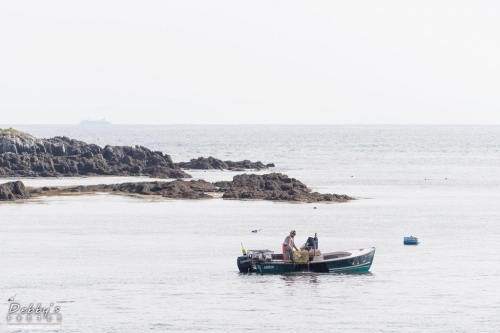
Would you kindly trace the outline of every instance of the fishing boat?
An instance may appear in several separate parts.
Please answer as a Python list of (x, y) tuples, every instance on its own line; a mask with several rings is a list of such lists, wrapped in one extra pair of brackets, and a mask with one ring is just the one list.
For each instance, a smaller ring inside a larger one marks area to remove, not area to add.
[(243, 250), (244, 255), (237, 258), (237, 263), (238, 268), (241, 273), (249, 273), (254, 272), (262, 274), (283, 274), (297, 272), (338, 273), (352, 273), (367, 272), (370, 268), (374, 259), (375, 247), (323, 253), (317, 249), (318, 242), (317, 237), (309, 237), (307, 242), (301, 247), (301, 251), (294, 252), (294, 260), (290, 261), (283, 258), (283, 254), (274, 254), (274, 251), (266, 250)]

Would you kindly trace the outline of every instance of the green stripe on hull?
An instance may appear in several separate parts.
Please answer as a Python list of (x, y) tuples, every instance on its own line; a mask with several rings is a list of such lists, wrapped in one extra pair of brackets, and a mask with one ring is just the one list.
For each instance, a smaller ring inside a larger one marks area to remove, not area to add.
[(371, 263), (367, 265), (349, 267), (326, 269), (313, 269), (316, 267), (311, 267), (312, 265), (308, 269), (307, 265), (281, 264), (257, 264), (257, 272), (261, 274), (283, 274), (303, 271), (331, 273), (360, 273), (370, 271)]
[(368, 272), (371, 266), (370, 264), (370, 266), (352, 267), (341, 269), (333, 269), (329, 270), (329, 273), (355, 273)]

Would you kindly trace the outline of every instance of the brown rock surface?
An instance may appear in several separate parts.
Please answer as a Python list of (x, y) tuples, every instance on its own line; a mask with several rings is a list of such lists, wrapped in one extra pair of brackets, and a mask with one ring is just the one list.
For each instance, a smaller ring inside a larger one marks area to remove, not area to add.
[(206, 192), (216, 192), (217, 188), (210, 183), (203, 180), (198, 180), (184, 181), (179, 179), (171, 182), (161, 182), (159, 181), (153, 182), (125, 183), (104, 185), (106, 184), (67, 187), (59, 188), (36, 188), (31, 191), (32, 194), (55, 195), (79, 193), (104, 192), (122, 194), (157, 195), (168, 198), (183, 199), (204, 199), (213, 198)]
[(272, 173), (263, 175), (247, 174), (234, 176), (233, 181), (226, 181), (211, 183), (201, 180), (184, 181), (179, 179), (171, 182), (161, 182), (163, 181), (114, 184), (106, 185), (95, 185), (64, 187), (45, 187), (32, 189), (30, 193), (35, 196), (40, 195), (59, 195), (77, 193), (106, 192), (120, 194), (155, 195), (168, 198), (183, 199), (203, 199), (212, 198), (212, 193), (216, 192), (221, 193), (223, 198), (234, 199), (246, 199), (303, 202), (344, 202), (354, 199), (346, 195), (324, 194), (310, 191), (306, 185), (295, 179), (279, 173)]
[(224, 181), (213, 183), (219, 187), (219, 191), (224, 193), (222, 198), (245, 199), (259, 199), (264, 200), (287, 201), (318, 202), (345, 202), (354, 199), (346, 195), (328, 194), (324, 194), (313, 192), (305, 185), (294, 178), (290, 178), (286, 175), (279, 173), (273, 173), (261, 175), (249, 174), (238, 175), (234, 176), (233, 181)]
[(0, 201), (14, 201), (20, 199), (28, 199), (30, 196), (29, 192), (25, 188), (23, 182), (19, 181), (14, 181), (16, 182), (11, 182), (0, 184)]

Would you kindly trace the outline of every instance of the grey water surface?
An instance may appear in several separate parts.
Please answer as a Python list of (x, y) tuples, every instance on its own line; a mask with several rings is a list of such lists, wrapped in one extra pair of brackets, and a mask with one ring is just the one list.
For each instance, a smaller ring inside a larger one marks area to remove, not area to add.
[[(316, 191), (352, 195), (358, 200), (340, 204), (302, 204), (213, 199), (200, 201), (172, 200), (103, 194), (36, 198), (30, 202), (0, 203), (0, 300), (6, 316), (10, 303), (6, 300), (14, 294), (20, 304), (40, 303), (61, 305), (62, 323), (60, 327), (10, 327), (5, 318), (0, 321), (0, 331), (117, 332), (172, 331), (253, 332), (336, 332), (498, 332), (500, 324), (500, 217), (500, 126), (188, 126), (22, 126), (13, 126), (39, 137), (65, 136), (101, 145), (140, 145), (169, 154), (177, 163), (201, 156), (212, 156), (226, 160), (251, 160), (277, 164), (273, 170), (297, 178)], [(241, 252), (241, 242), (247, 249), (266, 248), (277, 252), (290, 229), (297, 229), (296, 243), (304, 243), (308, 236), (318, 233), (320, 250), (327, 251), (376, 247), (375, 259), (369, 273), (332, 275), (304, 273), (279, 276), (238, 274), (236, 259)], [(145, 180), (140, 178), (95, 178), (24, 179), (27, 186), (109, 183)], [(218, 171), (188, 171), (195, 177), (211, 181), (231, 179), (238, 172)], [(419, 236), (420, 246), (403, 246), (403, 236)], [(252, 229), (263, 229), (254, 235)]]

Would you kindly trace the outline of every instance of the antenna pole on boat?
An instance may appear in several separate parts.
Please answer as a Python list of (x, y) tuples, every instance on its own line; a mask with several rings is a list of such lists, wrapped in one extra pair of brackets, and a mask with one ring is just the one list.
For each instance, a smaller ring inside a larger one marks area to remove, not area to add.
[(314, 242), (314, 253), (313, 260), (316, 254), (317, 242), (317, 233), (315, 233)]

